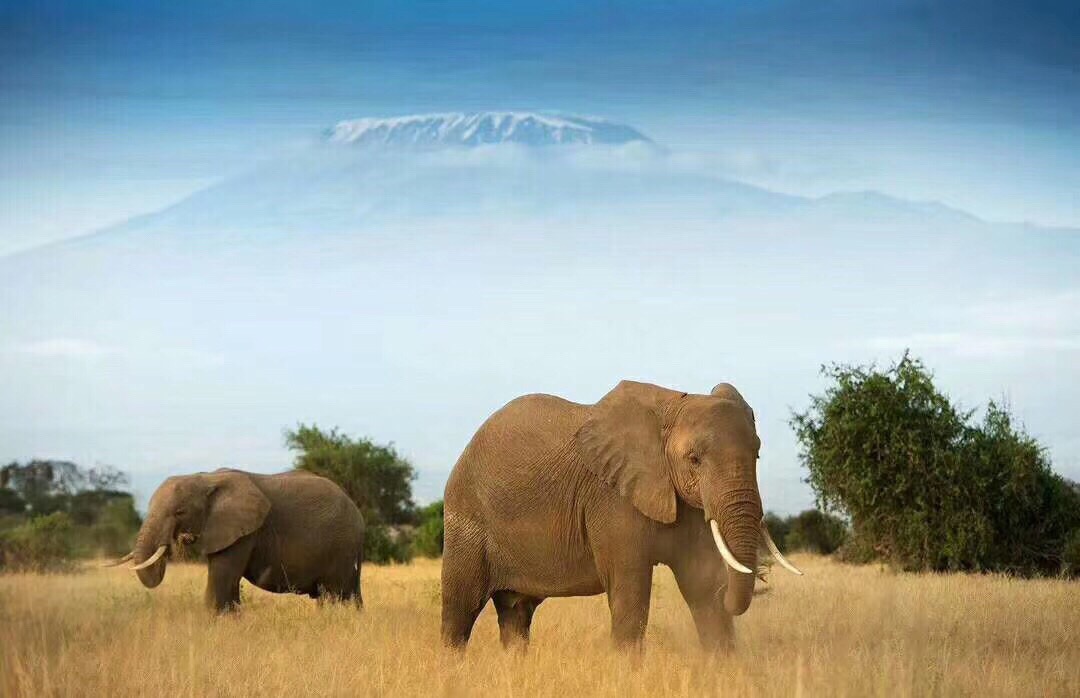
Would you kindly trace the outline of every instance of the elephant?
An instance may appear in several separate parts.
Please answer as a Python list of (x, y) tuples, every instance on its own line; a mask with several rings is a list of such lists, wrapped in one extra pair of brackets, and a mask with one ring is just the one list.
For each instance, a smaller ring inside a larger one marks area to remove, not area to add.
[(444, 645), (460, 649), (466, 645), (478, 615), (490, 597), (497, 612), (501, 642), (506, 647), (527, 647), (532, 616), (544, 598), (607, 594), (612, 638), (619, 648), (640, 648), (646, 630), (654, 565), (667, 564), (693, 617), (700, 643), (710, 651), (727, 651), (734, 646), (732, 617), (744, 613), (751, 603), (760, 542), (791, 572), (803, 574), (781, 555), (765, 528), (756, 474), (759, 445), (753, 410), (733, 386), (722, 382), (707, 395), (691, 394), (625, 379), (594, 405), (583, 405), (544, 393), (518, 397), (494, 413), (477, 431), (455, 464), (445, 489), (441, 635)]
[(220, 614), (239, 605), (240, 578), (270, 592), (306, 594), (317, 599), (324, 595), (363, 606), (360, 580), (365, 528), (360, 510), (338, 485), (327, 479), (301, 470), (267, 476), (222, 468), (213, 472), (169, 477), (154, 493), (132, 551), (112, 565), (131, 561), (143, 586), (156, 588), (164, 578), (167, 560), (179, 545), (195, 543), (207, 557), (209, 575), (204, 602)]

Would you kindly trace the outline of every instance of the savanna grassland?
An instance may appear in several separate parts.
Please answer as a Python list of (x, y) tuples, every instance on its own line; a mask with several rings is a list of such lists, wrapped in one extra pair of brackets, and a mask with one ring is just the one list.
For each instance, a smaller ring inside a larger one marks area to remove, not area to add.
[(1023, 580), (992, 576), (895, 574), (874, 566), (848, 567), (825, 558), (796, 555), (807, 576), (776, 574), (745, 617), (737, 619), (738, 647), (733, 655), (713, 658), (699, 651), (689, 615), (667, 570), (658, 568), (645, 652), (639, 657), (616, 654), (608, 642), (608, 614), (603, 597), (548, 600), (535, 614), (532, 645), (524, 656), (502, 651), (491, 604), (479, 619), (469, 650), (459, 657), (442, 649), (439, 642), (439, 562), (422, 560), (410, 565), (364, 568), (365, 610), (316, 603), (304, 597), (274, 595), (243, 585), (244, 609), (231, 617), (213, 618), (201, 606), (205, 567), (171, 564), (161, 588), (144, 590), (131, 573), (93, 568), (71, 575), (14, 574), (0, 577), (0, 690), (5, 695), (504, 695), (508, 696), (815, 695), (1080, 695), (1080, 584), (1056, 580)]

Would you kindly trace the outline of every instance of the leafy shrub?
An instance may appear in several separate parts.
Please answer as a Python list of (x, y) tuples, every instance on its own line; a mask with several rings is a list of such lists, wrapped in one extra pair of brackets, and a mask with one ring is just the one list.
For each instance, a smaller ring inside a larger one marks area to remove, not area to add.
[(825, 555), (833, 554), (845, 541), (847, 536), (847, 527), (843, 520), (835, 516), (811, 508), (791, 518), (785, 541), (788, 550), (804, 550)]
[(0, 569), (7, 571), (32, 571), (36, 572), (59, 571), (70, 569), (75, 552), (72, 521), (65, 512), (55, 512), (48, 515), (37, 517), (20, 526), (0, 533)]
[(790, 528), (791, 521), (793, 517), (783, 517), (771, 511), (766, 513), (765, 518), (766, 525), (773, 540), (782, 552), (788, 552), (786, 541)]
[(444, 536), (443, 502), (440, 500), (420, 509), (419, 514), (420, 523), (413, 536), (412, 547), (414, 555), (423, 557), (436, 558), (442, 556)]
[(407, 531), (380, 524), (367, 526), (365, 534), (364, 555), (365, 562), (377, 564), (400, 563), (406, 563), (412, 560), (412, 550), (410, 544), (410, 538)]
[(1066, 541), (1080, 525), (1080, 495), (1052, 472), (1043, 448), (1015, 424), (1006, 408), (991, 402), (981, 423), (973, 420), (973, 412), (963, 412), (937, 390), (922, 363), (905, 354), (898, 363), (883, 371), (870, 367), (832, 366), (822, 370), (832, 382), (823, 395), (811, 397), (810, 408), (791, 417), (801, 446), (801, 458), (821, 508), (846, 513), (853, 524), (854, 544), (844, 557), (873, 555), (912, 570), (993, 570), (1024, 574), (1054, 574), (1062, 569)]

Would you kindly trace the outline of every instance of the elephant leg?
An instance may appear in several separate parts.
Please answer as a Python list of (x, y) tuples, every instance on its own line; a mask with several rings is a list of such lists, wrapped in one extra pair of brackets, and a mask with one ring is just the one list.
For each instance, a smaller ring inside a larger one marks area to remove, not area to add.
[(639, 649), (642, 645), (648, 620), (652, 579), (652, 566), (645, 566), (645, 568), (625, 571), (613, 577), (607, 586), (607, 597), (612, 620), (612, 636), (617, 648)]
[(726, 612), (723, 606), (723, 588), (713, 570), (694, 560), (689, 560), (672, 567), (679, 589), (692, 615), (701, 645), (705, 650), (726, 652), (734, 649), (734, 632), (732, 616)]
[(705, 650), (723, 652), (734, 650), (734, 632), (732, 616), (727, 613), (720, 604), (713, 603), (711, 604), (691, 605), (689, 606), (697, 631), (700, 643)]
[(500, 631), (500, 639), (504, 648), (516, 647), (524, 650), (528, 645), (531, 622), (536, 608), (542, 600), (534, 597), (525, 596), (512, 591), (497, 591), (492, 597), (497, 612)]
[(486, 603), (486, 599), (479, 600), (474, 595), (460, 596), (448, 596), (444, 590), (442, 608), (442, 636), (444, 645), (453, 648), (463, 649), (468, 642), (476, 619)]
[(467, 528), (450, 518), (446, 532), (444, 556), (442, 570), (442, 613), (441, 632), (444, 645), (454, 648), (463, 648), (467, 644), (476, 619), (491, 596), (490, 579), (486, 557), (479, 528), (469, 522)]
[(240, 582), (254, 547), (254, 538), (249, 536), (223, 550), (208, 556), (208, 581), (205, 597), (206, 604), (219, 614), (228, 612), (240, 604)]
[(343, 603), (352, 603), (358, 607), (362, 606), (362, 598), (360, 594), (360, 587), (359, 566), (355, 563), (351, 562), (346, 566), (340, 569), (334, 577), (333, 583), (320, 585), (320, 590), (325, 597), (334, 602)]
[(362, 607), (363, 603), (360, 587), (360, 564), (350, 563), (342, 573), (342, 583), (336, 594), (336, 600), (342, 603), (346, 603), (350, 602), (358, 607)]

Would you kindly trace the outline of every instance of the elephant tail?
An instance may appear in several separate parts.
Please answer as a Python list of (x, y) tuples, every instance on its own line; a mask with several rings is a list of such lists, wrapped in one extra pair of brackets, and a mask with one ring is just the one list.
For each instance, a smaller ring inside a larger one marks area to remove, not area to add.
[(353, 582), (351, 586), (355, 591), (355, 602), (358, 607), (362, 607), (363, 603), (361, 573), (364, 556), (362, 541), (356, 555), (355, 574)]

